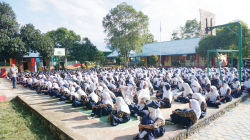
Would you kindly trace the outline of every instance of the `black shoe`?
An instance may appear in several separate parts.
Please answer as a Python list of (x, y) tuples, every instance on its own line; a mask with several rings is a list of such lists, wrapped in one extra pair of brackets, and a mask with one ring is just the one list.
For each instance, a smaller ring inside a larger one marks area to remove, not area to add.
[(176, 99), (173, 100), (176, 102), (180, 102), (180, 100)]

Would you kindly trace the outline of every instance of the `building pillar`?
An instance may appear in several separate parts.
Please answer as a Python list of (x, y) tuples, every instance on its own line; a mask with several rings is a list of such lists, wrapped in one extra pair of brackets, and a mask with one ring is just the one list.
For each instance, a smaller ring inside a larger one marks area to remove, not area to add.
[(195, 66), (195, 54), (193, 54), (193, 66)]
[(172, 66), (172, 54), (171, 57), (171, 62), (170, 66)]
[(31, 72), (34, 72), (34, 58), (31, 58), (31, 65), (32, 67)]
[(197, 64), (198, 62), (197, 66), (199, 66), (199, 59), (200, 57), (198, 53), (197, 56), (198, 61)]
[(135, 65), (137, 63), (136, 58), (135, 56)]
[(110, 62), (112, 62), (112, 58), (110, 56)]
[(168, 64), (168, 57), (166, 55), (166, 67)]
[(178, 59), (180, 62), (180, 55), (178, 55)]

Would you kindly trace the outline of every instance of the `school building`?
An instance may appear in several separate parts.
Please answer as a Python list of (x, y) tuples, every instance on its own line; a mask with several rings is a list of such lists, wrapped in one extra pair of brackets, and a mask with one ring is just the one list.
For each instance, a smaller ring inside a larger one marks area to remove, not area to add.
[[(147, 66), (150, 66), (149, 57), (153, 54), (157, 55), (159, 59), (158, 60), (157, 66), (160, 66), (160, 63), (162, 66), (171, 67), (176, 67), (178, 66), (178, 62), (179, 60), (181, 66), (186, 67), (194, 67), (205, 68), (206, 64), (206, 58), (202, 58), (199, 54), (196, 54), (195, 49), (198, 45), (199, 41), (202, 38), (198, 37), (196, 38), (184, 39), (180, 40), (176, 40), (153, 43), (145, 44), (143, 47), (143, 51), (141, 54), (135, 53), (130, 54), (129, 59), (129, 61), (130, 65), (139, 64), (143, 61), (146, 62)], [(114, 52), (107, 56), (106, 62), (110, 64), (114, 64), (115, 63), (115, 59), (118, 55), (117, 51), (114, 51)], [(216, 60), (217, 59), (214, 58), (210, 59), (210, 63), (212, 66), (216, 64)], [(160, 60), (160, 55), (161, 57), (161, 63)]]

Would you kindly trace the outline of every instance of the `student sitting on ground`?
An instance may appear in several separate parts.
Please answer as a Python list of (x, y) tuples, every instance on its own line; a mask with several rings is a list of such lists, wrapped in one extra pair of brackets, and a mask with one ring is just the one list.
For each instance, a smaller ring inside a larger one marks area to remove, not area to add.
[(185, 129), (189, 128), (189, 127), (197, 122), (201, 115), (201, 110), (199, 104), (199, 102), (195, 100), (191, 99), (189, 103), (189, 108), (185, 110), (177, 109), (174, 111), (173, 110), (171, 116), (170, 114), (171, 119), (165, 121), (171, 121), (176, 124), (180, 124), (181, 128)]
[(250, 77), (247, 77), (245, 81), (244, 80), (244, 84), (245, 85), (241, 86), (241, 91), (243, 92), (244, 91), (249, 93), (250, 91), (250, 79), (249, 81)]
[(161, 108), (171, 108), (171, 103), (174, 95), (173, 94), (171, 91), (171, 86), (168, 84), (166, 84), (163, 88), (163, 94), (162, 98), (158, 97), (157, 101), (159, 102)]
[(208, 107), (214, 107), (219, 108), (219, 105), (221, 105), (220, 96), (218, 92), (216, 87), (215, 86), (211, 86), (211, 88), (209, 94), (207, 94), (206, 102)]
[(141, 121), (139, 125), (139, 134), (134, 138), (135, 140), (144, 138), (145, 139), (150, 140), (154, 140), (155, 138), (163, 136), (165, 132), (165, 126), (164, 128), (165, 123), (163, 115), (159, 109), (160, 105), (157, 101), (152, 101), (152, 102), (147, 104), (148, 108), (149, 114), (148, 116), (144, 116)]
[(240, 82), (239, 82), (238, 78), (235, 78), (231, 86), (232, 91), (231, 89), (231, 95), (233, 98), (237, 98), (241, 96), (242, 95)]
[(183, 86), (184, 91), (183, 92), (179, 97), (176, 97), (178, 98), (174, 100), (177, 102), (188, 103), (190, 99), (191, 97), (192, 99), (193, 92), (189, 85), (186, 83), (184, 83)]
[(88, 119), (92, 119), (96, 117), (100, 117), (109, 115), (112, 111), (112, 108), (114, 108), (113, 102), (109, 94), (110, 93), (104, 92), (102, 94), (102, 101), (92, 106), (92, 112), (90, 116), (89, 115)]
[(227, 83), (226, 82), (225, 80), (222, 84), (222, 86), (219, 91), (220, 97), (221, 102), (225, 102), (223, 103), (230, 102), (232, 100), (231, 91), (231, 90)]
[(125, 123), (129, 121), (130, 119), (130, 111), (128, 105), (127, 105), (122, 97), (118, 97), (116, 98), (117, 110), (113, 110), (111, 114), (108, 117), (108, 121), (110, 121), (112, 126), (116, 126), (122, 123)]
[(202, 94), (202, 89), (199, 83), (197, 82), (199, 81), (193, 80), (193, 83), (192, 81), (191, 86), (193, 93), (198, 93)]
[(201, 110), (201, 114), (200, 119), (206, 116), (206, 114), (207, 106), (205, 98), (199, 93), (194, 93), (192, 97), (192, 99), (197, 100), (199, 103)]

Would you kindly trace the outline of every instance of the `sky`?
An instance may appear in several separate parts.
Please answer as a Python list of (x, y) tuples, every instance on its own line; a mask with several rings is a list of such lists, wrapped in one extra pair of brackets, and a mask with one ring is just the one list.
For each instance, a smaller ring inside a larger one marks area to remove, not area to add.
[[(23, 25), (31, 23), (44, 34), (48, 31), (55, 30), (60, 27), (64, 27), (75, 32), (83, 37), (88, 37), (99, 50), (108, 51), (104, 42), (105, 35), (102, 23), (103, 18), (108, 14), (110, 10), (123, 2), (133, 6), (137, 11), (141, 11), (149, 17), (149, 30), (154, 36), (155, 40), (162, 41), (170, 41), (172, 32), (177, 28), (184, 25), (187, 20), (191, 20), (195, 18), (200, 22), (200, 17), (199, 10), (200, 8), (213, 13), (216, 14), (216, 25), (226, 24), (231, 21), (239, 19), (242, 20), (248, 24), (250, 24), (250, 0), (173, 0), (0, 0), (10, 4), (16, 15), (20, 25)], [(160, 32), (160, 21), (161, 23), (161, 35)]]

